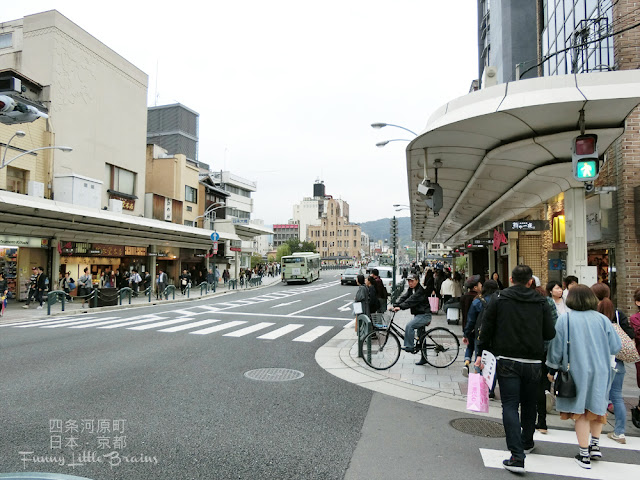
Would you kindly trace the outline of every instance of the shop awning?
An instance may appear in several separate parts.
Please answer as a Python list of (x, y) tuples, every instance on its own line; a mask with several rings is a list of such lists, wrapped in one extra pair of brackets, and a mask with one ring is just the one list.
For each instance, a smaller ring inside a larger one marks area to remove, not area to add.
[[(429, 118), (426, 129), (410, 143), (406, 150), (407, 174), (412, 223), (412, 240), (431, 241), (456, 246), (509, 219), (515, 219), (531, 208), (572, 187), (580, 187), (584, 184), (573, 179), (571, 168), (571, 140), (580, 134), (579, 124), (580, 110), (584, 109), (586, 132), (597, 134), (600, 155), (624, 132), (624, 120), (640, 102), (640, 70), (623, 71), (545, 77), (506, 83), (468, 94), (444, 105)], [(437, 172), (437, 182), (443, 189), (443, 206), (437, 217), (425, 204), (425, 197), (416, 190), (425, 177), (434, 182), (436, 178), (435, 163), (442, 162)]]
[[(2, 191), (0, 195), (0, 233), (17, 236), (28, 236), (46, 238), (55, 238), (92, 243), (108, 243), (143, 246), (152, 245), (202, 249), (211, 249), (211, 230), (192, 227), (140, 217), (93, 209), (31, 196)], [(231, 240), (241, 240), (240, 236), (227, 232), (220, 232), (220, 241)]]

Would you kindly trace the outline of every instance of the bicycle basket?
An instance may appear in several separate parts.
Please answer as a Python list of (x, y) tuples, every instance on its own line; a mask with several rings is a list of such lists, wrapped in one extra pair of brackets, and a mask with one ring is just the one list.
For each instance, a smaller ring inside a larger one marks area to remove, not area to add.
[(394, 312), (386, 311), (382, 313), (371, 313), (371, 321), (375, 328), (380, 329), (387, 329), (394, 315)]

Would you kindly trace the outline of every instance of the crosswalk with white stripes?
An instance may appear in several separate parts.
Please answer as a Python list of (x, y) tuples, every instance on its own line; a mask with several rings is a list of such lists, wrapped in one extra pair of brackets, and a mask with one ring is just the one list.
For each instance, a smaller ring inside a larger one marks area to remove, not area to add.
[[(592, 469), (585, 469), (576, 464), (573, 457), (577, 452), (577, 445), (576, 436), (573, 431), (565, 430), (550, 429), (546, 435), (536, 432), (533, 439), (536, 444), (536, 452), (556, 452), (560, 449), (567, 452), (566, 448), (562, 449), (557, 445), (572, 445), (567, 455), (547, 455), (540, 453), (527, 454), (525, 461), (525, 471), (531, 473), (546, 474), (574, 478), (609, 480), (640, 478), (640, 437), (626, 436), (627, 444), (620, 444), (608, 438), (605, 434), (600, 437), (600, 443), (603, 453), (602, 460), (591, 462)], [(503, 469), (502, 461), (510, 457), (509, 451), (479, 448), (485, 467)], [(608, 449), (628, 452), (628, 458), (632, 463), (619, 462), (607, 460)], [(544, 444), (555, 444), (555, 448), (549, 448)]]
[[(325, 326), (310, 327), (305, 331), (305, 324), (293, 323), (278, 327), (275, 322), (264, 321), (252, 324), (245, 320), (238, 320), (226, 321), (220, 318), (202, 318), (202, 315), (215, 316), (215, 311), (208, 306), (191, 307), (188, 311), (170, 312), (163, 314), (147, 314), (127, 318), (112, 316), (99, 318), (95, 316), (84, 317), (65, 317), (61, 318), (30, 321), (12, 324), (2, 324), (0, 328), (9, 328), (24, 329), (28, 328), (49, 329), (65, 328), (70, 329), (124, 329), (134, 331), (152, 330), (165, 333), (184, 332), (190, 334), (203, 336), (220, 332), (222, 336), (239, 338), (254, 334), (259, 340), (275, 340), (294, 333), (299, 334), (290, 341), (310, 343), (339, 326)], [(175, 313), (179, 314), (174, 318), (167, 318)]]

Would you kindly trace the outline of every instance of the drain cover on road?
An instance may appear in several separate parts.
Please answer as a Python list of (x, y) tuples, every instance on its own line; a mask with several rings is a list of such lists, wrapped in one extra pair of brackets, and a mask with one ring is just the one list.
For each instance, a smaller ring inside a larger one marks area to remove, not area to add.
[(505, 436), (503, 425), (501, 423), (489, 420), (477, 418), (462, 418), (453, 420), (449, 423), (453, 428), (461, 432), (477, 436), (496, 438), (503, 437)]
[(303, 377), (305, 375), (301, 372), (296, 370), (281, 368), (262, 368), (264, 369), (259, 369), (247, 371), (244, 375), (249, 379), (263, 381), (284, 381), (295, 380)]

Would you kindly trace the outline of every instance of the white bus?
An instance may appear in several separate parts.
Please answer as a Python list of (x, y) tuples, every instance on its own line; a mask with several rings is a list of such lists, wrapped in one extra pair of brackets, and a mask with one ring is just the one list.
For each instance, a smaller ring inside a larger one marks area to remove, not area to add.
[(300, 252), (287, 256), (281, 257), (282, 273), (282, 281), (286, 284), (290, 282), (303, 282), (310, 283), (319, 278), (321, 265), (320, 254), (311, 252)]

